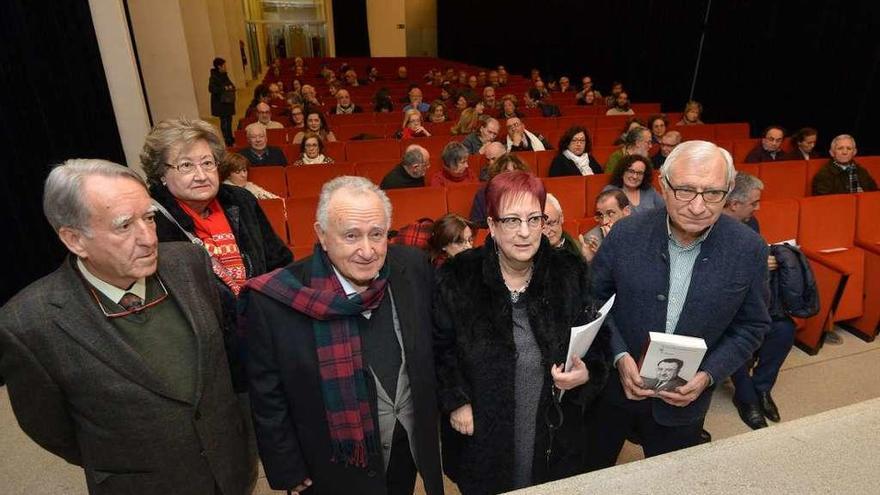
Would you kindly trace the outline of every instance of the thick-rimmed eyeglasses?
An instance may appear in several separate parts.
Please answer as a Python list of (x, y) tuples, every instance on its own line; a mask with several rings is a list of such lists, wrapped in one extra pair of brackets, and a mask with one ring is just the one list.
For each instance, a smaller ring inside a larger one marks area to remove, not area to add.
[(729, 190), (715, 190), (697, 191), (685, 188), (675, 188), (665, 176), (663, 179), (672, 191), (676, 200), (687, 202), (691, 202), (698, 196), (702, 196), (703, 201), (706, 203), (719, 203), (723, 201), (729, 192)]
[(500, 218), (493, 221), (497, 224), (500, 224), (503, 230), (509, 231), (513, 232), (519, 230), (524, 221), (530, 229), (534, 230), (543, 227), (544, 223), (546, 220), (546, 215), (534, 215), (525, 220), (519, 217), (513, 216)]
[(197, 164), (186, 161), (176, 165), (165, 163), (165, 166), (177, 170), (179, 174), (186, 175), (193, 173), (198, 165), (202, 170), (208, 172), (215, 170), (217, 167), (217, 163), (213, 160), (205, 160)]

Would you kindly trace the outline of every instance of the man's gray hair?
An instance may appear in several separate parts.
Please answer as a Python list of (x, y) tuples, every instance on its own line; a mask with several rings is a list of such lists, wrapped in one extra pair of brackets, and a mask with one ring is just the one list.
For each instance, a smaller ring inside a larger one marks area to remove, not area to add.
[(53, 168), (47, 178), (44, 186), (43, 201), (44, 214), (52, 227), (57, 232), (63, 227), (74, 228), (83, 232), (87, 235), (91, 235), (89, 228), (91, 209), (84, 199), (83, 184), (88, 177), (95, 176), (114, 178), (128, 178), (147, 188), (143, 178), (135, 171), (129, 168), (109, 161), (97, 159), (69, 159)]
[(854, 149), (855, 148), (857, 148), (855, 139), (850, 135), (846, 134), (841, 134), (832, 139), (831, 143), (830, 144), (829, 149), (833, 149), (837, 141), (843, 139), (848, 139), (852, 140)]
[(392, 206), (390, 201), (385, 192), (369, 180), (363, 177), (355, 176), (339, 176), (325, 183), (322, 187), (319, 198), (316, 214), (316, 219), (322, 230), (326, 231), (329, 226), (329, 209), (330, 201), (334, 193), (341, 189), (345, 189), (349, 195), (361, 195), (369, 193), (375, 194), (381, 200), (385, 214), (387, 222), (386, 228), (390, 228), (392, 216)]
[(646, 127), (640, 126), (634, 126), (625, 133), (623, 139), (623, 143), (625, 147), (632, 147), (636, 145), (642, 135), (645, 131), (649, 131)]
[(562, 217), (563, 215), (563, 211), (560, 203), (556, 197), (552, 193), (547, 193), (545, 202), (552, 205), (559, 213), (559, 216)]
[(252, 131), (262, 131), (263, 134), (267, 134), (266, 127), (262, 123), (258, 122), (253, 122), (245, 127), (246, 135), (249, 136), (251, 135)]
[(685, 158), (700, 162), (703, 162), (715, 159), (719, 153), (722, 157), (726, 166), (727, 184), (735, 180), (736, 172), (732, 157), (728, 151), (710, 142), (697, 140), (693, 140), (684, 142), (676, 146), (666, 159), (660, 173), (662, 178), (668, 180), (672, 170), (677, 163)]
[(168, 155), (172, 148), (178, 146), (178, 153), (183, 151), (200, 140), (206, 141), (210, 148), (216, 163), (221, 163), (225, 155), (225, 144), (217, 130), (214, 126), (204, 120), (183, 118), (169, 119), (159, 122), (146, 137), (143, 149), (140, 155), (141, 163), (150, 184), (158, 184), (166, 171), (165, 164), (177, 158)]
[(682, 139), (682, 136), (680, 132), (675, 130), (670, 130), (665, 133), (663, 137), (669, 136), (675, 140), (677, 144), (681, 143)]
[(755, 176), (742, 172), (737, 172), (735, 179), (735, 183), (734, 187), (728, 195), (725, 204), (728, 205), (735, 201), (742, 203), (748, 202), (749, 196), (754, 190), (763, 190), (764, 186), (763, 182)]
[(462, 159), (466, 159), (469, 155), (468, 149), (462, 144), (456, 141), (450, 141), (444, 148), (441, 154), (441, 158), (445, 166), (456, 166)]
[(426, 151), (421, 146), (415, 145), (410, 145), (406, 150), (403, 155), (402, 160), (402, 164), (407, 167), (410, 167), (414, 165), (425, 164), (425, 159), (423, 151)]

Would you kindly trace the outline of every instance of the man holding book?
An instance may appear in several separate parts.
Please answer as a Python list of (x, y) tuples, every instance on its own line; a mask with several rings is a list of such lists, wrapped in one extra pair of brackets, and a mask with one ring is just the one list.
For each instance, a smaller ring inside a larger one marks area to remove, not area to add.
[[(726, 197), (733, 186), (735, 171), (730, 153), (707, 141), (689, 141), (678, 146), (668, 157), (660, 174), (666, 207), (618, 221), (594, 259), (593, 295), (600, 302), (616, 293), (616, 304), (606, 321), (611, 331), (614, 369), (588, 429), (588, 445), (596, 446), (587, 454), (586, 467), (592, 470), (613, 466), (626, 437), (636, 432), (648, 457), (697, 445), (715, 385), (736, 371), (759, 346), (770, 325), (767, 303), (767, 246), (755, 232), (730, 217), (721, 215)], [(640, 374), (638, 358), (647, 347), (649, 331), (704, 339), (707, 350), (692, 379), (672, 390), (655, 392), (649, 388)]]

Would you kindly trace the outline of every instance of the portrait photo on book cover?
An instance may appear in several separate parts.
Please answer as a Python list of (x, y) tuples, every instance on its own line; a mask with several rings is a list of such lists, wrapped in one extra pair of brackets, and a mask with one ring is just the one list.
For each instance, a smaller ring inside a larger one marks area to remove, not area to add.
[(643, 377), (644, 388), (659, 391), (674, 391), (677, 387), (687, 384), (686, 380), (679, 376), (679, 375), (685, 363), (680, 359), (674, 358), (665, 358), (658, 361), (654, 367), (655, 377)]

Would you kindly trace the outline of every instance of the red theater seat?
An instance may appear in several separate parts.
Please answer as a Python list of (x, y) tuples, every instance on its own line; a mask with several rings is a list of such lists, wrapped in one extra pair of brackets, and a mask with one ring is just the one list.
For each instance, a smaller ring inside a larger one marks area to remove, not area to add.
[(287, 186), (285, 174), (285, 168), (280, 166), (263, 166), (259, 167), (248, 167), (248, 180), (273, 193), (283, 198), (288, 196)]
[(352, 139), (352, 137), (363, 134), (378, 138), (383, 138), (386, 136), (385, 131), (386, 127), (385, 124), (379, 123), (374, 123), (370, 124), (346, 125), (341, 125), (333, 127), (334, 134), (339, 141), (348, 141)]
[(318, 195), (324, 183), (336, 177), (346, 175), (354, 175), (355, 171), (353, 165), (349, 164), (329, 164), (325, 165), (314, 165), (290, 166), (286, 168), (286, 172), (289, 196), (293, 198), (309, 197)]
[[(316, 220), (316, 212), (318, 200), (317, 196), (293, 198), (287, 199), (287, 224), (289, 232), (290, 244), (296, 248), (306, 248), (310, 251), (317, 238), (313, 227)], [(297, 251), (294, 250), (295, 257)]]
[(394, 159), (399, 159), (401, 156), (399, 144), (397, 140), (384, 139), (381, 140), (350, 141), (346, 143), (346, 158), (348, 161), (357, 162)]
[(470, 218), (470, 212), (474, 197), (478, 190), (486, 184), (483, 183), (464, 183), (446, 186), (446, 194), (447, 212), (460, 215), (465, 218)]
[(807, 172), (807, 162), (802, 160), (788, 161), (767, 162), (759, 164), (759, 177), (765, 185), (762, 195), (762, 199), (779, 199), (788, 198), (797, 199), (805, 196), (805, 188)]
[(399, 160), (384, 160), (364, 162), (357, 163), (355, 167), (355, 174), (369, 179), (375, 184), (379, 185), (384, 177), (399, 163)]
[(865, 251), (865, 283), (864, 294), (865, 300), (863, 316), (846, 323), (861, 337), (867, 340), (872, 340), (877, 336), (880, 322), (880, 192), (860, 193), (857, 199), (856, 245)]
[(581, 176), (574, 176), (570, 177), (562, 177), (546, 178), (542, 180), (548, 193), (552, 193), (559, 201), (563, 210), (566, 219), (575, 221), (586, 216), (586, 193), (585, 178)]
[(750, 128), (748, 123), (720, 123), (718, 124), (714, 124), (716, 139), (729, 139), (733, 140), (748, 139), (749, 137)]
[(611, 174), (599, 174), (595, 175), (591, 175), (586, 177), (585, 217), (592, 217), (596, 211), (595, 207), (596, 199), (604, 188), (609, 184), (611, 178)]
[(447, 213), (446, 194), (445, 188), (433, 187), (425, 187), (423, 188), (393, 189), (386, 191), (393, 207), (392, 229), (398, 229), (403, 226), (417, 221), (422, 218), (438, 219)]
[(274, 231), (286, 245), (289, 241), (286, 222), (287, 213), (284, 199), (267, 199), (263, 200), (257, 200)]

